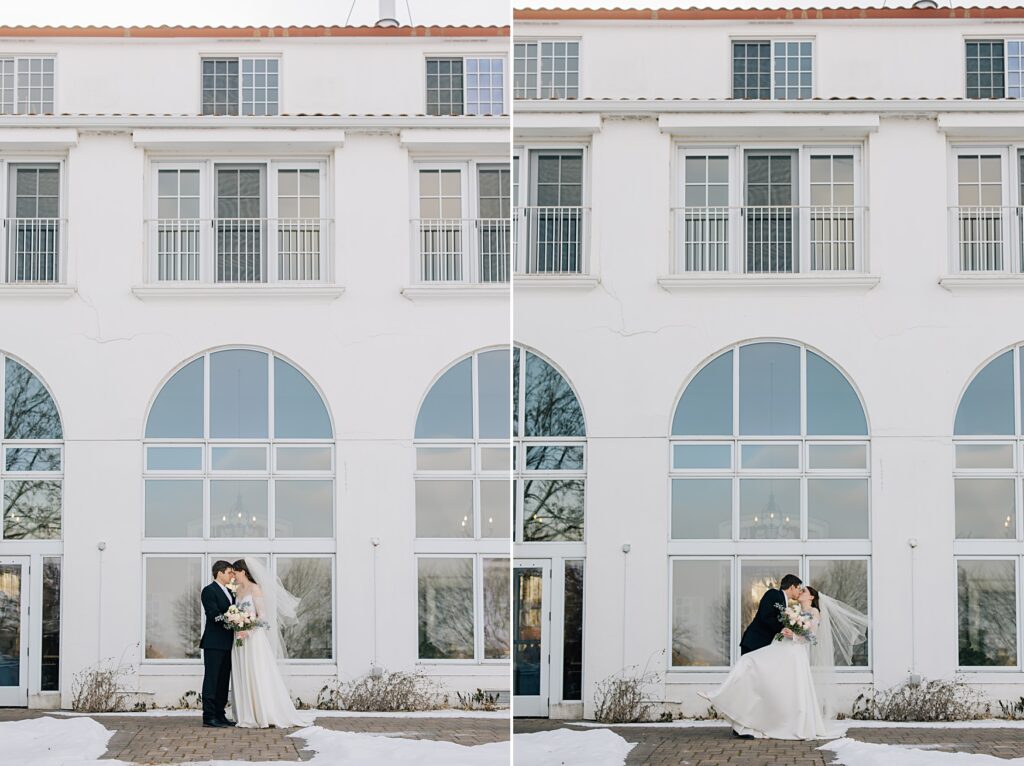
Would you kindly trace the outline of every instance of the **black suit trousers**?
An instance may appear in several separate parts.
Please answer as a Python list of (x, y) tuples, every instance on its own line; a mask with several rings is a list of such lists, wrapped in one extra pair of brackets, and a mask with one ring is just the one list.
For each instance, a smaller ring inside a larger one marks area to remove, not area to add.
[(203, 710), (203, 721), (209, 721), (222, 719), (226, 717), (225, 710), (227, 704), (231, 671), (231, 650), (209, 649), (203, 649), (203, 654), (205, 670), (202, 692)]

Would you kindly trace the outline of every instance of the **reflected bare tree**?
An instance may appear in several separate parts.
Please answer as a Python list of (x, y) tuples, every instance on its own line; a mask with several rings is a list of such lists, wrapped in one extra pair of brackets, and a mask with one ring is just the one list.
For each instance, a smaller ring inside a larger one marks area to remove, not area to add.
[(6, 378), (5, 401), (5, 439), (62, 439), (62, 431), (59, 414), (51, 396), (38, 378), (17, 362), (8, 357), (5, 367)]
[(294, 558), (290, 559), (279, 559), (280, 576), (285, 589), (301, 600), (297, 608), (297, 620), (293, 625), (282, 625), (282, 633), (289, 657), (301, 659), (332, 659), (332, 613), (331, 570), (329, 560), (318, 558)]
[[(821, 567), (810, 579), (809, 584), (820, 592), (845, 603), (863, 613), (868, 613), (867, 564), (864, 560), (837, 560), (825, 562), (813, 562), (816, 568)], [(851, 664), (855, 666), (866, 666), (868, 662), (868, 649), (870, 638), (870, 631), (868, 640), (854, 646)], [(834, 659), (838, 665), (842, 663), (842, 657), (838, 656)]]
[(173, 612), (175, 616), (175, 624), (184, 654), (185, 658), (194, 659), (200, 656), (199, 646), (201, 631), (202, 610), (200, 596), (189, 592), (183, 592), (174, 599)]
[[(586, 435), (583, 414), (575, 394), (563, 376), (544, 360), (526, 351), (525, 390), (525, 436), (552, 437), (581, 437)], [(516, 359), (516, 371), (518, 374), (518, 353)]]
[(524, 480), (524, 539), (528, 541), (583, 541), (584, 519), (584, 481), (580, 479), (564, 480), (544, 480)]
[(25, 481), (7, 480), (4, 484), (4, 539), (52, 539), (59, 538), (61, 533), (61, 481)]
[(1017, 663), (1017, 618), (1015, 576), (1012, 562), (995, 561), (989, 562), (961, 561), (958, 568), (959, 663), (963, 666), (1011, 666)]
[[(474, 654), (473, 577), (472, 560), (460, 559), (423, 559), (421, 563), (418, 600), (419, 626), (419, 658), (424, 659), (472, 659)], [(430, 561), (430, 573), (425, 575), (423, 564)]]
[(507, 659), (510, 654), (509, 573), (509, 563), (507, 559), (485, 559), (483, 583), (484, 593), (484, 650), (486, 659)]

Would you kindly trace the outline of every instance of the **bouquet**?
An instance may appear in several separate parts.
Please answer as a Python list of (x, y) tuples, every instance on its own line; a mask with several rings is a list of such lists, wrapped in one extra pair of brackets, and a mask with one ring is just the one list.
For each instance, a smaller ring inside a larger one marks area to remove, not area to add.
[[(812, 629), (813, 625), (813, 615), (809, 612), (802, 611), (799, 604), (784, 606), (778, 603), (777, 607), (780, 611), (779, 619), (783, 624), (783, 628), (788, 630), (794, 635), (794, 639), (798, 638), (811, 644), (815, 644), (817, 639)], [(774, 637), (776, 641), (782, 641), (785, 637), (781, 632)]]
[[(225, 628), (232, 631), (236, 634), (242, 632), (249, 631), (256, 628), (266, 627), (266, 623), (258, 618), (246, 608), (242, 608), (236, 605), (231, 605), (225, 613), (215, 618), (215, 620), (221, 622)], [(243, 639), (236, 636), (235, 646), (240, 648), (243, 644)]]

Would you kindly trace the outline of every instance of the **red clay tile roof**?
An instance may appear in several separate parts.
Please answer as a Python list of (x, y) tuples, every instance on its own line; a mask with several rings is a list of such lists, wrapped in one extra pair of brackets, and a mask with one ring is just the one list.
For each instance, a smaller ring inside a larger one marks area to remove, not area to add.
[(365, 26), (257, 26), (239, 27), (171, 26), (108, 27), (102, 26), (0, 26), (0, 37), (59, 37), (180, 38), (297, 38), (320, 37), (508, 37), (511, 29), (507, 26), (405, 26), (387, 27)]
[(689, 21), (712, 20), (840, 20), (877, 19), (912, 19), (921, 20), (940, 19), (959, 20), (980, 19), (991, 20), (1024, 18), (1024, 6), (1008, 7), (941, 7), (935, 8), (889, 7), (756, 8), (709, 8), (637, 9), (582, 9), (556, 8), (514, 9), (513, 18), (517, 21), (551, 20), (570, 21), (613, 20), (676, 20)]

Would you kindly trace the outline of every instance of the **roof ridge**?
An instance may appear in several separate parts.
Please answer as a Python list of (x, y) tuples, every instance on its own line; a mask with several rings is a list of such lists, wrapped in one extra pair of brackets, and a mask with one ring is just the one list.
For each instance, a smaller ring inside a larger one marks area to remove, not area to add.
[(325, 25), (252, 25), (248, 26), (182, 25), (0, 25), (0, 37), (126, 37), (130, 38), (189, 37), (227, 37), (284, 38), (372, 36), (391, 37), (426, 37), (442, 35), (455, 36), (480, 35), (502, 37), (510, 35), (510, 25), (401, 25), (392, 27)]

